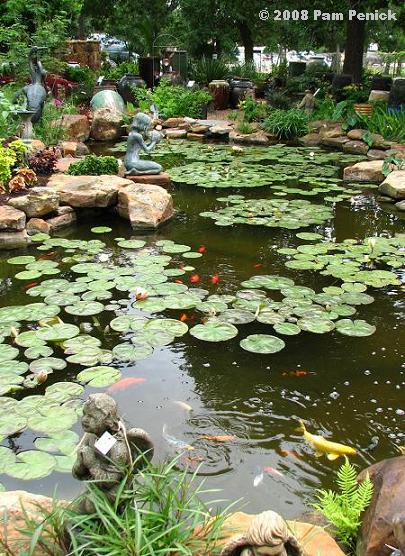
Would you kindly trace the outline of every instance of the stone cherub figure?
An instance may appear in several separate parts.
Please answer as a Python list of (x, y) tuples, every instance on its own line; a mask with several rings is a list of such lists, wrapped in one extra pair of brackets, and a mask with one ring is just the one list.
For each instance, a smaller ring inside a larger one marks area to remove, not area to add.
[(290, 532), (285, 521), (280, 515), (275, 512), (270, 510), (261, 513), (254, 517), (245, 533), (236, 534), (229, 540), (221, 552), (221, 556), (303, 556), (303, 551), (294, 535)]
[[(97, 481), (97, 486), (106, 493), (110, 500), (114, 502), (117, 489), (124, 476), (125, 469), (133, 465), (135, 471), (145, 466), (146, 462), (152, 460), (154, 449), (153, 444), (148, 434), (143, 429), (133, 428), (127, 430), (122, 420), (119, 416), (116, 401), (108, 395), (103, 393), (91, 394), (83, 406), (82, 427), (85, 433), (77, 449), (77, 458), (72, 471), (74, 477), (80, 480)], [(94, 445), (106, 432), (114, 437), (115, 442), (105, 455)], [(91, 504), (85, 499), (82, 504), (82, 511), (89, 513), (93, 511)], [(140, 459), (140, 454), (145, 454)]]
[(29, 68), (31, 79), (31, 83), (18, 91), (17, 92), (14, 97), (13, 102), (16, 102), (20, 97), (25, 97), (26, 101), (26, 110), (33, 112), (30, 121), (34, 123), (38, 122), (41, 118), (47, 94), (45, 86), (45, 80), (47, 73), (39, 59), (38, 54), (40, 50), (43, 50), (47, 47), (39, 47), (33, 46), (29, 53)]
[[(124, 160), (124, 165), (126, 170), (125, 175), (131, 176), (140, 175), (155, 175), (161, 173), (163, 167), (155, 162), (148, 160), (144, 160), (140, 159), (140, 153), (142, 150), (148, 153), (153, 150), (162, 137), (160, 133), (154, 130), (150, 132), (152, 125), (152, 119), (146, 114), (142, 113), (138, 113), (134, 118), (131, 126), (131, 130), (128, 137), (127, 150)], [(150, 139), (149, 143), (145, 143), (145, 139)]]

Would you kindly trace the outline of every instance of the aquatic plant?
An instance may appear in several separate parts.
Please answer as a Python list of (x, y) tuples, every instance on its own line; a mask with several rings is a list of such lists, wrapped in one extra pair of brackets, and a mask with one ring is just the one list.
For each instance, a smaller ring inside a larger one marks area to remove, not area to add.
[(86, 155), (83, 159), (70, 165), (67, 173), (71, 175), (116, 175), (118, 172), (118, 160), (114, 157), (108, 156)]
[(268, 132), (276, 135), (280, 139), (293, 139), (299, 137), (308, 133), (308, 124), (309, 118), (305, 111), (295, 108), (288, 110), (272, 110), (263, 123), (263, 128)]
[[(220, 549), (215, 546), (222, 526), (229, 513), (231, 505), (213, 515), (209, 507), (224, 500), (201, 501), (219, 491), (206, 489), (203, 481), (197, 481), (197, 470), (191, 474), (186, 464), (180, 471), (181, 456), (158, 465), (147, 463), (144, 469), (134, 475), (131, 469), (123, 471), (124, 477), (118, 486), (116, 498), (112, 503), (94, 482), (86, 482), (86, 492), (67, 507), (59, 507), (55, 501), (51, 511), (42, 510), (42, 519), (40, 525), (26, 516), (22, 534), (31, 541), (31, 548), (61, 556), (73, 550), (75, 554), (136, 554), (140, 556), (166, 555), (170, 549), (185, 555), (197, 553), (203, 556), (219, 554)], [(85, 496), (87, 503), (92, 503), (95, 509), (91, 514), (80, 514), (78, 503)]]
[(333, 525), (333, 532), (339, 540), (353, 549), (358, 531), (361, 525), (361, 514), (370, 504), (373, 494), (374, 487), (372, 482), (367, 474), (364, 480), (358, 483), (356, 470), (346, 457), (345, 462), (339, 469), (337, 475), (337, 483), (339, 488), (339, 492), (328, 490), (317, 490), (317, 496), (318, 502), (313, 504), (313, 507), (325, 516)]

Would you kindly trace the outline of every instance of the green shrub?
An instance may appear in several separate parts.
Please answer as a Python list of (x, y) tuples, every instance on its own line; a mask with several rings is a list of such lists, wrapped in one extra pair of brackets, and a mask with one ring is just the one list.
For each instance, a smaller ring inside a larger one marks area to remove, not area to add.
[(94, 175), (92, 176), (101, 175), (116, 175), (118, 172), (118, 163), (117, 159), (111, 156), (105, 156), (87, 155), (81, 160), (70, 165), (67, 173), (71, 175)]
[(257, 121), (261, 120), (265, 118), (267, 114), (267, 108), (265, 104), (255, 101), (252, 97), (248, 97), (243, 100), (239, 102), (238, 108), (242, 109), (244, 112), (244, 119), (249, 122)]
[(192, 78), (198, 83), (202, 85), (207, 85), (213, 80), (219, 80), (224, 79), (228, 76), (230, 71), (225, 61), (220, 58), (214, 59), (204, 57), (192, 63), (191, 70)]
[(241, 134), (251, 134), (257, 130), (252, 126), (252, 125), (245, 121), (240, 121), (236, 126), (236, 130)]
[(236, 64), (231, 67), (230, 72), (232, 76), (246, 79), (255, 80), (259, 78), (259, 74), (254, 63), (252, 62), (245, 62)]
[(266, 98), (271, 108), (275, 109), (288, 110), (291, 106), (291, 102), (287, 95), (283, 93), (276, 91), (271, 91), (266, 94)]
[(295, 108), (288, 110), (272, 110), (262, 125), (267, 132), (277, 135), (278, 139), (291, 139), (299, 137), (308, 133), (308, 116), (305, 111)]
[(88, 67), (72, 67), (68, 66), (65, 70), (65, 75), (67, 79), (76, 82), (79, 86), (80, 92), (84, 91), (88, 95), (92, 94), (96, 81), (97, 77), (97, 73)]
[(334, 528), (334, 533), (338, 540), (353, 548), (359, 528), (361, 524), (361, 514), (369, 505), (371, 501), (373, 493), (373, 484), (369, 478), (368, 473), (363, 482), (358, 483), (356, 479), (357, 474), (355, 468), (351, 465), (346, 457), (345, 462), (340, 468), (337, 474), (337, 481), (340, 492), (321, 490), (317, 491), (318, 502), (312, 506), (324, 515), (332, 524)]
[(8, 143), (0, 144), (0, 192), (8, 192), (8, 184), (12, 177), (13, 173), (24, 161), (27, 150), (27, 146), (20, 140), (14, 140)]
[(126, 61), (128, 62), (123, 62), (119, 64), (115, 67), (110, 67), (104, 70), (103, 67), (102, 73), (106, 79), (119, 80), (126, 74), (130, 74), (139, 75), (139, 69), (138, 65), (134, 62)]
[[(170, 462), (159, 465), (148, 464), (144, 470), (134, 475), (133, 481), (128, 471), (117, 489), (117, 495), (114, 502), (109, 501), (104, 492), (97, 487), (97, 483), (86, 483), (86, 489), (83, 497), (96, 508), (93, 514), (83, 514), (79, 512), (76, 499), (68, 508), (59, 508), (55, 502), (52, 511), (40, 510), (43, 519), (40, 526), (26, 514), (25, 518), (26, 524), (21, 533), (31, 541), (32, 552), (36, 547), (44, 553), (58, 556), (73, 554), (84, 556), (99, 555), (165, 556), (170, 553), (188, 556), (198, 553), (202, 556), (215, 556), (221, 551), (214, 546), (229, 509), (214, 515), (209, 511), (209, 505), (202, 500), (216, 491), (203, 489), (204, 482), (197, 484), (197, 471), (191, 474), (187, 467), (181, 471), (175, 470), (179, 457)], [(196, 538), (195, 531), (198, 527), (202, 533), (201, 538)], [(221, 502), (221, 500), (212, 500), (210, 505)]]
[(55, 145), (66, 137), (66, 131), (62, 124), (62, 117), (67, 114), (77, 114), (77, 110), (72, 101), (65, 100), (61, 106), (56, 106), (52, 100), (46, 102), (44, 108), (41, 120), (34, 125), (34, 133), (36, 138), (44, 142), (45, 146)]
[(333, 99), (329, 96), (319, 102), (315, 96), (316, 101), (315, 108), (312, 118), (314, 120), (324, 120), (332, 119), (336, 109), (336, 104)]

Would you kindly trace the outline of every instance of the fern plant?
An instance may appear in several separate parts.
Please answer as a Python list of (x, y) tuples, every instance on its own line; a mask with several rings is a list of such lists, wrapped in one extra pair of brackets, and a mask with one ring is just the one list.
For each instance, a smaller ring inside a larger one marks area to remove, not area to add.
[(318, 502), (311, 505), (321, 513), (332, 523), (335, 535), (338, 540), (352, 548), (354, 545), (358, 531), (361, 525), (361, 514), (370, 504), (373, 494), (373, 484), (368, 475), (362, 482), (358, 483), (356, 479), (357, 474), (355, 469), (346, 456), (344, 464), (340, 468), (337, 474), (337, 482), (340, 492), (335, 492), (331, 490), (317, 490), (317, 496)]

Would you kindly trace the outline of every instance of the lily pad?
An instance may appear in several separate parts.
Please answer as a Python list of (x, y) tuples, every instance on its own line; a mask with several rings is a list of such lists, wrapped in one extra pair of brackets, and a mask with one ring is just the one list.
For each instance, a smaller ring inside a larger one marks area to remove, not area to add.
[(94, 301), (77, 301), (74, 305), (70, 305), (65, 307), (65, 311), (70, 314), (80, 316), (90, 316), (95, 315), (101, 313), (104, 309), (104, 305), (98, 302)]
[(90, 386), (97, 388), (100, 388), (108, 386), (120, 380), (121, 376), (121, 372), (117, 369), (112, 367), (106, 366), (96, 366), (84, 370), (79, 373), (77, 378), (81, 381), (86, 383)]
[(218, 342), (227, 341), (235, 337), (238, 333), (238, 329), (231, 324), (222, 322), (209, 322), (195, 326), (190, 329), (190, 334), (198, 339), (205, 341), (212, 342)]
[(138, 361), (144, 359), (148, 357), (153, 354), (153, 349), (151, 345), (145, 341), (136, 341), (136, 344), (125, 343), (116, 345), (112, 351), (114, 358), (120, 361), (127, 362), (133, 362)]
[(8, 466), (6, 473), (15, 479), (26, 480), (31, 480), (43, 478), (49, 475), (53, 470), (55, 468), (56, 462), (55, 458), (51, 455), (46, 453), (34, 450), (30, 450), (17, 454), (15, 463)]
[(27, 421), (30, 428), (36, 431), (43, 432), (48, 434), (50, 433), (63, 431), (71, 428), (77, 420), (77, 414), (69, 409), (61, 406), (49, 407), (40, 406), (36, 408), (36, 412), (31, 416), (29, 416)]
[(301, 331), (300, 327), (292, 323), (278, 323), (274, 325), (274, 329), (277, 333), (285, 335), (296, 335), (300, 333)]
[(303, 318), (298, 321), (297, 324), (302, 330), (318, 334), (323, 334), (329, 332), (335, 328), (334, 322), (328, 319), (324, 318), (310, 317), (306, 317), (308, 318)]
[(357, 320), (343, 319), (336, 322), (336, 330), (340, 333), (348, 336), (359, 337), (364, 337), (372, 335), (376, 331), (376, 327), (367, 323), (366, 321), (362, 320)]
[(241, 340), (240, 345), (244, 350), (254, 353), (261, 354), (272, 354), (282, 350), (285, 346), (285, 342), (281, 339), (277, 337), (271, 335), (259, 334), (249, 335), (246, 339)]
[(189, 327), (185, 323), (175, 319), (156, 319), (148, 321), (145, 327), (145, 330), (152, 331), (154, 330), (159, 331), (163, 331), (177, 337), (182, 336), (187, 333)]
[(45, 393), (46, 398), (51, 401), (58, 403), (63, 403), (74, 398), (76, 398), (82, 395), (85, 389), (80, 385), (76, 383), (70, 382), (57, 382), (47, 387)]
[(108, 233), (112, 231), (112, 228), (111, 228), (104, 226), (97, 226), (99, 227), (95, 227), (91, 228), (91, 232), (94, 233), (99, 234)]

